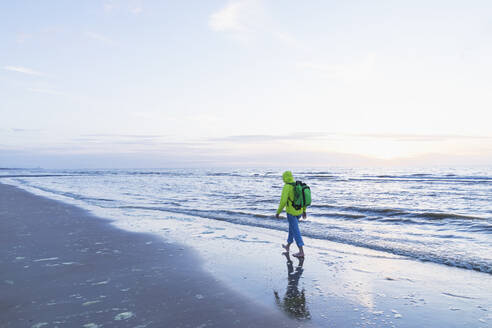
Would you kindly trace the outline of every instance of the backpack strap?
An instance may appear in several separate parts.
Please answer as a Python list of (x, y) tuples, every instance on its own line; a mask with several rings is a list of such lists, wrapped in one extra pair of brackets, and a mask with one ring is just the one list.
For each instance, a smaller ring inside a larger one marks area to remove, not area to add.
[(295, 210), (297, 208), (294, 206), (295, 194), (295, 188), (300, 181), (296, 181), (291, 183), (286, 183), (292, 186), (293, 188), (294, 195), (294, 199), (290, 200), (289, 198), (287, 200), (288, 203), (290, 201), (291, 205)]
[[(296, 185), (296, 182), (292, 182), (294, 183), (285, 183), (289, 185), (291, 185), (294, 189)], [(290, 200), (288, 197), (287, 202), (290, 202), (293, 207), (293, 203), (294, 199)]]

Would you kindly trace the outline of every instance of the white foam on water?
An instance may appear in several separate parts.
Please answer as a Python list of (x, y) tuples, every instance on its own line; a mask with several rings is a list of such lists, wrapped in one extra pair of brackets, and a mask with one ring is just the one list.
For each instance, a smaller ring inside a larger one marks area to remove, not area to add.
[(35, 262), (51, 261), (52, 261), (60, 259), (57, 257), (52, 257), (50, 258), (45, 258), (34, 260), (32, 261)]
[(118, 314), (114, 317), (114, 320), (120, 321), (122, 320), (126, 320), (136, 315), (132, 312), (123, 312)]
[(48, 323), (46, 322), (39, 322), (41, 323), (37, 323), (31, 326), (31, 328), (40, 328), (48, 325)]
[(94, 323), (87, 323), (89, 324), (85, 324), (84, 323), (83, 328), (96, 328), (103, 327), (99, 325)]

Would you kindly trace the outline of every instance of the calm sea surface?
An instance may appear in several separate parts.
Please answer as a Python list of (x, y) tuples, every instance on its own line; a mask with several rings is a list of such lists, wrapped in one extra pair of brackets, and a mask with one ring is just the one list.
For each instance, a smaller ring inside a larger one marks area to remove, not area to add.
[[(323, 170), (305, 169), (293, 170), (294, 177), (309, 184), (312, 191), (313, 204), (308, 210), (308, 220), (301, 223), (301, 229), (304, 235), (321, 240), (335, 241), (457, 267), (492, 273), (492, 168), (472, 169), (428, 169), (424, 170), (408, 169), (347, 169), (334, 168)], [(210, 220), (211, 225), (217, 220), (245, 226), (255, 226), (269, 229), (286, 230), (286, 222), (274, 218), (282, 187), (281, 170), (263, 169), (173, 169), (131, 170), (37, 170), (0, 169), (0, 182), (5, 182), (56, 196), (68, 197), (88, 206), (130, 212), (137, 221), (139, 212), (159, 218), (163, 212), (201, 217)]]

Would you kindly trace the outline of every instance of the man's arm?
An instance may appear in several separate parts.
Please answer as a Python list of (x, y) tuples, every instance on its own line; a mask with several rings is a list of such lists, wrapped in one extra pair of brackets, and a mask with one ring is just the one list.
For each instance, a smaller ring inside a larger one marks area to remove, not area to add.
[(283, 210), (287, 204), (288, 196), (288, 185), (284, 185), (282, 192), (280, 203), (276, 213), (276, 217), (279, 218), (279, 215)]

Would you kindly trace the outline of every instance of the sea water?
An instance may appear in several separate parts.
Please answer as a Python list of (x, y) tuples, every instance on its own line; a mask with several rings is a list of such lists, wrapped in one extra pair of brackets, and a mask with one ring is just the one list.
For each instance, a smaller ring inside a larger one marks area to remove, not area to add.
[[(426, 261), (492, 274), (492, 168), (410, 169), (329, 168), (325, 169), (296, 169), (293, 176), (311, 186), (313, 203), (308, 209), (308, 219), (300, 222), (302, 235), (316, 239), (318, 244), (328, 241), (343, 243)], [(56, 170), (30, 169), (0, 169), (0, 180), (36, 192), (74, 202), (78, 205), (90, 209), (98, 209), (111, 215), (127, 216), (136, 222), (142, 218), (160, 220), (175, 218), (200, 218), (200, 222), (206, 221), (212, 227), (222, 221), (241, 227), (260, 228), (275, 231), (286, 231), (286, 222), (274, 217), (283, 185), (281, 169), (186, 169)]]

